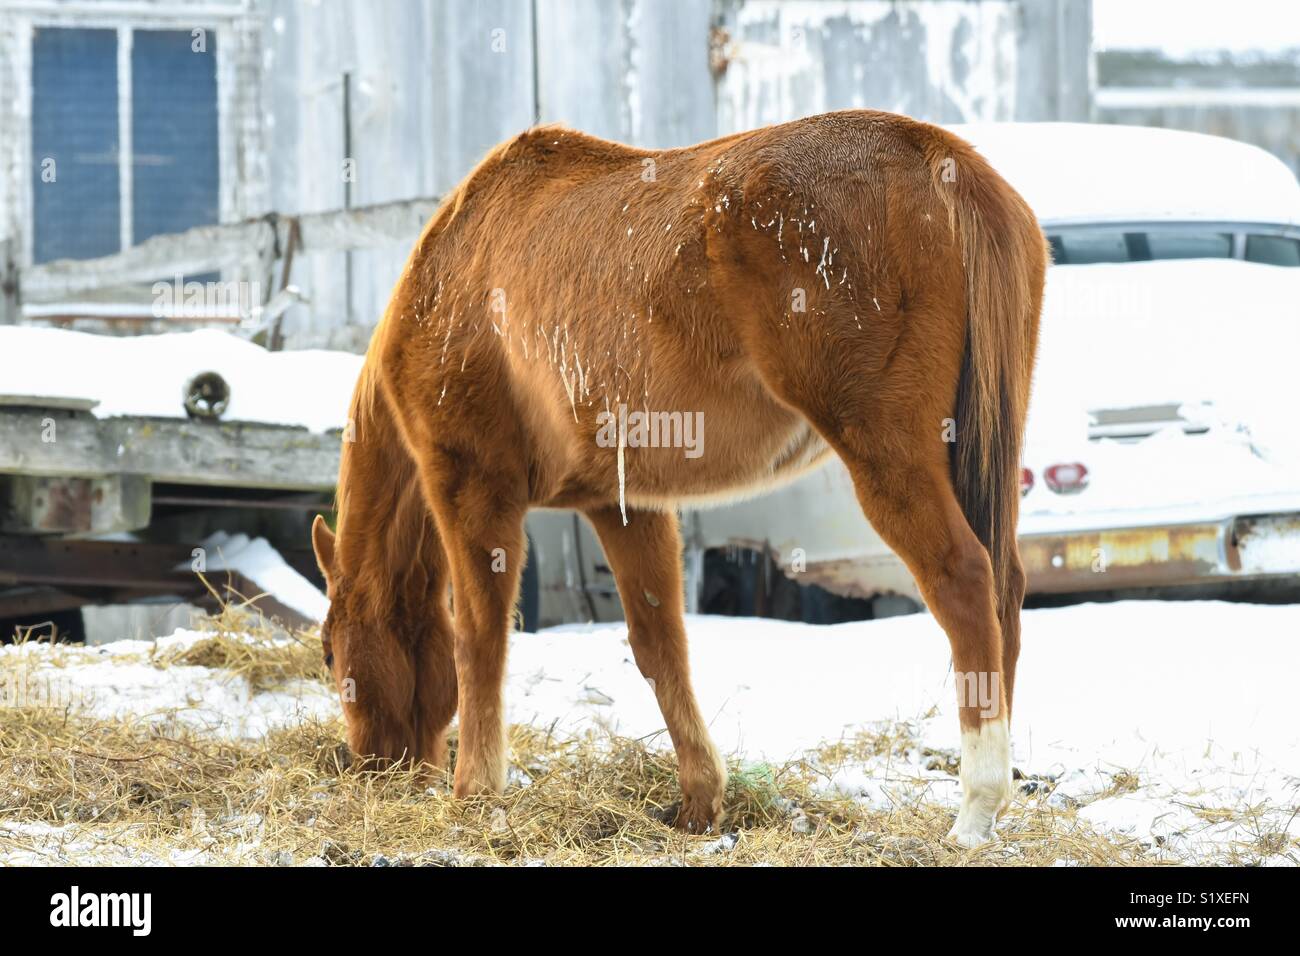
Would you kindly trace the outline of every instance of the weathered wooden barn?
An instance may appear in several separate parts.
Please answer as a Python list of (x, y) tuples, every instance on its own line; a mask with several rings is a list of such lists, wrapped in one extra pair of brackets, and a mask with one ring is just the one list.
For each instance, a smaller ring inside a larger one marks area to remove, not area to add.
[[(940, 121), (1088, 119), (1091, 109), (1090, 0), (195, 0), (0, 0), (0, 323), (49, 324), (121, 335), (219, 325), (279, 349), (363, 349), (418, 229), (437, 201), (491, 146), (536, 123), (559, 122), (649, 148), (673, 146), (827, 110), (868, 106)], [(266, 536), (304, 574), (315, 574), (303, 521), (324, 509), (337, 468), (338, 436), (257, 423), (96, 417), (88, 404), (69, 405), (56, 385), (9, 394), (0, 380), (0, 515), (0, 619), (153, 600), (145, 623), (112, 619), (100, 629), (118, 636), (132, 628), (166, 632), (156, 609), (203, 596), (207, 584), (185, 570), (192, 550), (214, 531)], [(577, 582), (542, 597), (543, 621), (596, 613), (581, 558), (596, 545), (571, 515), (537, 514), (529, 524), (560, 522), (564, 572)], [(216, 288), (195, 313), (181, 307), (181, 282)], [(57, 444), (33, 438), (51, 415), (60, 423)], [(176, 277), (176, 296), (160, 303), (153, 286)], [(58, 356), (49, 355), (50, 382), (60, 380)]]
[[(21, 306), (27, 316), (123, 315), (112, 293), (61, 285), (38, 268), (47, 263), (115, 254), (151, 237), (204, 225), (307, 214), (438, 195), (456, 182), (489, 146), (537, 122), (559, 122), (644, 146), (677, 145), (816, 112), (856, 106), (896, 110), (934, 121), (1086, 119), (1090, 110), (1089, 0), (297, 0), (0, 0), (0, 233), (13, 268), (33, 268)], [(305, 242), (292, 266), (292, 282), (302, 292), (282, 322), (285, 347), (362, 348), (410, 243), (400, 234), (381, 249), (315, 251)], [(40, 189), (50, 163), (86, 165), (82, 191)], [(250, 248), (220, 270), (227, 279), (268, 252)]]
[(1300, 33), (1280, 31), (1278, 49), (1174, 55), (1155, 50), (1110, 50), (1098, 52), (1095, 115), (1097, 122), (1172, 128), (1212, 134), (1251, 143), (1271, 151), (1300, 175)]

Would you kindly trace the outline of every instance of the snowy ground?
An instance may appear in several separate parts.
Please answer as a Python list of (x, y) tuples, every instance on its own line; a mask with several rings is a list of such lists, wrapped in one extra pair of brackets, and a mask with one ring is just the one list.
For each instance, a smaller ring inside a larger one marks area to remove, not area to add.
[[(1234, 847), (1259, 846), (1263, 835), (1276, 850), (1253, 857), (1269, 865), (1293, 865), (1300, 857), (1300, 724), (1293, 677), (1300, 668), (1300, 606), (1129, 602), (1027, 612), (1013, 726), (1015, 767), (1029, 778), (1045, 778), (1019, 797), (1079, 808), (1079, 817), (1097, 829), (1136, 837), (1151, 846), (1152, 859), (1220, 863)], [(783, 760), (862, 730), (900, 724), (914, 743), (903, 753), (840, 767), (824, 784), (880, 807), (927, 800), (955, 808), (959, 796), (955, 777), (934, 765), (933, 751), (957, 753), (958, 737), (947, 643), (931, 617), (919, 615), (821, 628), (775, 621), (700, 617), (689, 620), (696, 687), (720, 749), (747, 759)], [(17, 655), (24, 655), (29, 683), (94, 716), (145, 715), (185, 722), (212, 734), (249, 737), (298, 719), (332, 715), (338, 707), (329, 689), (308, 681), (253, 695), (241, 677), (203, 667), (156, 667), (146, 659), (155, 642), (123, 642), (100, 648), (55, 651), (63, 666), (55, 666), (48, 647), (0, 650), (0, 673), (12, 674)], [(653, 697), (635, 668), (622, 625), (565, 626), (513, 638), (507, 695), (510, 720), (575, 732), (600, 726), (629, 737), (655, 735), (667, 745)], [(87, 834), (0, 817), (0, 837), (47, 833), (74, 857)], [(182, 632), (157, 642), (158, 651), (193, 643), (202, 634)], [(22, 861), (0, 838), (0, 863)]]

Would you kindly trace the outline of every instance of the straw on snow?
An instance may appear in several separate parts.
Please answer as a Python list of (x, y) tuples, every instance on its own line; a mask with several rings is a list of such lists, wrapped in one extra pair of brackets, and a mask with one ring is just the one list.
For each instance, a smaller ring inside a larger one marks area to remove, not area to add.
[[(253, 740), (229, 740), (155, 713), (146, 718), (98, 719), (50, 708), (8, 709), (0, 726), (0, 860), (39, 862), (145, 861), (149, 862), (363, 864), (382, 862), (469, 865), (479, 864), (910, 865), (965, 863), (1051, 864), (1058, 861), (1112, 865), (1146, 861), (1138, 841), (1096, 835), (1067, 811), (1040, 804), (1014, 806), (1001, 829), (1001, 842), (970, 852), (945, 841), (952, 810), (923, 800), (875, 809), (822, 786), (839, 767), (906, 746), (903, 734), (864, 734), (781, 765), (732, 761), (723, 834), (685, 835), (670, 827), (679, 795), (675, 757), (643, 741), (595, 734), (563, 739), (542, 728), (521, 725), (511, 728), (512, 784), (503, 797), (459, 802), (450, 796), (448, 775), (428, 768), (369, 771), (351, 767), (339, 719), (308, 719)], [(299, 680), (325, 681), (318, 640), (311, 633), (292, 637), (232, 610), (210, 622), (210, 633), (199, 640), (152, 653), (154, 667), (205, 665), (243, 676), (250, 687), (268, 689)]]

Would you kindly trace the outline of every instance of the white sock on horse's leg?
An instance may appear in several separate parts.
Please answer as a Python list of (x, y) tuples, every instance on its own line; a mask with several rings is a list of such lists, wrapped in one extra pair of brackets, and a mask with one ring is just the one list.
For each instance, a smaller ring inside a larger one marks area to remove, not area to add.
[(962, 793), (961, 807), (949, 836), (964, 847), (974, 847), (993, 839), (993, 826), (998, 815), (1011, 799), (1012, 779), (1008, 728), (1005, 716), (981, 721), (978, 728), (963, 729), (960, 774)]

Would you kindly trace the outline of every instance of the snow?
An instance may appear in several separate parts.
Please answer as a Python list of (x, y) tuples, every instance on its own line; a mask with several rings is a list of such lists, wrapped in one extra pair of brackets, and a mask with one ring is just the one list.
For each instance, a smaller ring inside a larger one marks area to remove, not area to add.
[[(1053, 267), (1048, 274), (1038, 360), (1026, 436), (1025, 462), (1040, 479), (1023, 504), (1022, 532), (1214, 519), (1232, 514), (1300, 511), (1300, 432), (1294, 427), (1293, 410), (1300, 401), (1300, 382), (1294, 374), (1294, 356), (1300, 353), (1300, 270), (1229, 260), (1172, 260), (1152, 262)], [(1137, 442), (1086, 439), (1090, 410), (1177, 405), (1184, 420), (1210, 429), (1206, 434), (1186, 434), (1174, 427)], [(1043, 466), (1060, 461), (1083, 461), (1090, 470), (1090, 485), (1081, 495), (1065, 496), (1050, 492), (1040, 480)], [(1072, 516), (1065, 524), (1051, 519)]]
[[(1017, 676), (1013, 736), (1013, 760), (1022, 773), (1061, 779), (1051, 800), (1085, 808), (1085, 819), (1098, 827), (1164, 846), (1175, 858), (1211, 860), (1235, 843), (1251, 843), (1256, 836), (1237, 823), (1210, 824), (1195, 809), (1256, 809), (1254, 826), (1300, 832), (1300, 710), (1291, 686), (1300, 658), (1300, 606), (1263, 606), (1205, 602), (1125, 602), (1024, 612), (1024, 647)], [(915, 742), (906, 752), (835, 770), (824, 785), (882, 808), (925, 799), (956, 808), (960, 796), (955, 777), (931, 767), (923, 751), (960, 752), (948, 642), (931, 616), (918, 615), (827, 627), (764, 620), (693, 617), (688, 620), (693, 681), (719, 749), (752, 760), (780, 761), (865, 727), (903, 726)], [(635, 667), (622, 624), (556, 628), (512, 642), (507, 703), (510, 719), (575, 731), (599, 726), (633, 738), (664, 733), (654, 699)], [(1121, 770), (1136, 775), (1132, 792), (1107, 795)]]
[[(1300, 709), (1288, 691), (1291, 665), (1300, 664), (1300, 607), (1197, 602), (1125, 602), (1030, 611), (1024, 613), (1025, 646), (1017, 679), (1015, 730), (1032, 732), (1020, 738), (1016, 756), (1033, 764), (1077, 761), (1079, 754), (1130, 766), (1148, 757), (1155, 740), (1163, 761), (1199, 759), (1209, 744), (1229, 752), (1271, 753), (1279, 761), (1300, 770)], [(719, 748), (763, 759), (780, 759), (873, 722), (919, 720), (936, 708), (926, 742), (955, 749), (959, 742), (947, 641), (931, 616), (913, 615), (870, 622), (818, 627), (780, 621), (699, 616), (688, 619), (694, 680)], [(557, 721), (571, 730), (598, 724), (628, 736), (642, 736), (662, 727), (654, 699), (635, 668), (622, 624), (557, 627), (512, 643), (508, 705), (513, 720)], [(1233, 635), (1230, 654), (1223, 635)]]
[[(1263, 830), (1300, 836), (1300, 708), (1292, 687), (1300, 662), (1300, 606), (1263, 606), (1205, 602), (1125, 602), (1024, 612), (1024, 647), (1016, 683), (1012, 759), (1024, 775), (1055, 780), (1050, 805), (1078, 807), (1082, 819), (1101, 830), (1134, 836), (1173, 859), (1214, 862), (1235, 846), (1252, 845)], [(908, 743), (902, 751), (828, 769), (823, 786), (880, 808), (926, 800), (955, 808), (960, 787), (945, 767), (960, 750), (948, 643), (932, 617), (913, 616), (825, 627), (769, 620), (693, 616), (688, 619), (693, 680), (713, 737), (723, 752), (747, 761), (781, 762), (864, 729), (890, 728)], [(126, 642), (97, 649), (4, 648), (0, 660), (20, 653), (35, 672), (51, 671), (90, 694), (86, 707), (92, 715), (175, 719), (211, 733), (255, 738), (275, 726), (338, 713), (333, 691), (314, 683), (254, 694), (241, 679), (202, 667), (155, 667), (145, 656), (151, 651), (184, 648), (203, 635), (182, 630), (156, 642)], [(670, 746), (652, 692), (636, 669), (623, 624), (564, 626), (512, 637), (506, 695), (509, 719), (572, 734), (601, 729)]]
[[(0, 840), (24, 836), (33, 845), (29, 848), (6, 849), (0, 857), (0, 863), (6, 866), (84, 865), (105, 866), (166, 866), (203, 865), (206, 847), (201, 841), (191, 848), (175, 848), (165, 857), (145, 852), (123, 843), (112, 835), (81, 827), (75, 824), (56, 825), (40, 822), (0, 821)], [(237, 862), (242, 853), (237, 849), (234, 855)], [(254, 848), (250, 845), (242, 849), (247, 853)]]
[[(311, 719), (322, 719), (338, 713), (338, 702), (330, 689), (313, 681), (292, 681), (272, 691), (254, 691), (242, 676), (209, 667), (172, 664), (157, 666), (154, 656), (159, 652), (180, 652), (212, 635), (182, 628), (169, 636), (152, 641), (130, 640), (89, 648), (51, 648), (44, 644), (9, 645), (0, 648), (0, 672), (22, 673), (22, 686), (31, 694), (44, 693), (51, 704), (68, 705), (84, 716), (101, 719), (136, 718), (177, 725), (228, 738), (257, 738), (276, 728)], [(11, 678), (7, 685), (11, 694), (16, 682)]]
[[(1295, 355), (1300, 354), (1300, 270), (1227, 259), (1173, 260), (1052, 267), (1047, 275), (1034, 398), (1035, 407), (1066, 405), (1070, 409), (1124, 408), (1163, 403), (1213, 402), (1218, 409), (1264, 415), (1271, 408), (1300, 399), (1300, 386), (1293, 374)], [(1297, 444), (1294, 426), (1285, 429), (1290, 445)]]
[(1221, 137), (1176, 130), (1115, 125), (1074, 123), (994, 123), (947, 126), (950, 130), (973, 144), (1025, 199), (1045, 226), (1071, 223), (1174, 222), (1266, 223), (1300, 225), (1300, 185), (1286, 163), (1259, 147)]
[[(328, 598), (306, 578), (288, 564), (265, 538), (250, 539), (246, 534), (229, 535), (218, 531), (203, 542), (202, 547), (206, 553), (205, 565), (207, 573), (229, 570), (240, 573), (276, 599), (311, 620), (323, 621), (328, 610)], [(190, 569), (187, 563), (181, 569)]]
[(98, 417), (130, 416), (184, 418), (183, 393), (188, 382), (199, 373), (215, 370), (230, 385), (231, 399), (223, 420), (299, 426), (318, 432), (345, 427), (351, 394), (364, 357), (348, 353), (318, 350), (271, 352), (226, 332), (211, 329), (159, 335), (118, 337), (36, 327), (0, 326), (0, 381), (4, 394), (85, 398), (99, 403), (92, 411)]
[(1259, 109), (1274, 108), (1293, 109), (1300, 106), (1300, 90), (1288, 87), (1238, 87), (1218, 88), (1200, 86), (1196, 87), (1103, 87), (1096, 90), (1094, 100), (1096, 108), (1101, 111), (1114, 109), (1205, 108), (1211, 107), (1244, 109)]
[[(1289, 4), (1271, 0), (1236, 0), (1228, 9), (1218, 0), (1094, 0), (1092, 13), (1094, 42), (1099, 50), (1116, 49), (1158, 50), (1171, 57), (1187, 57), (1195, 53), (1221, 50), (1239, 53), (1288, 51), (1300, 47), (1295, 10)], [(1292, 26), (1286, 27), (1288, 16)]]

